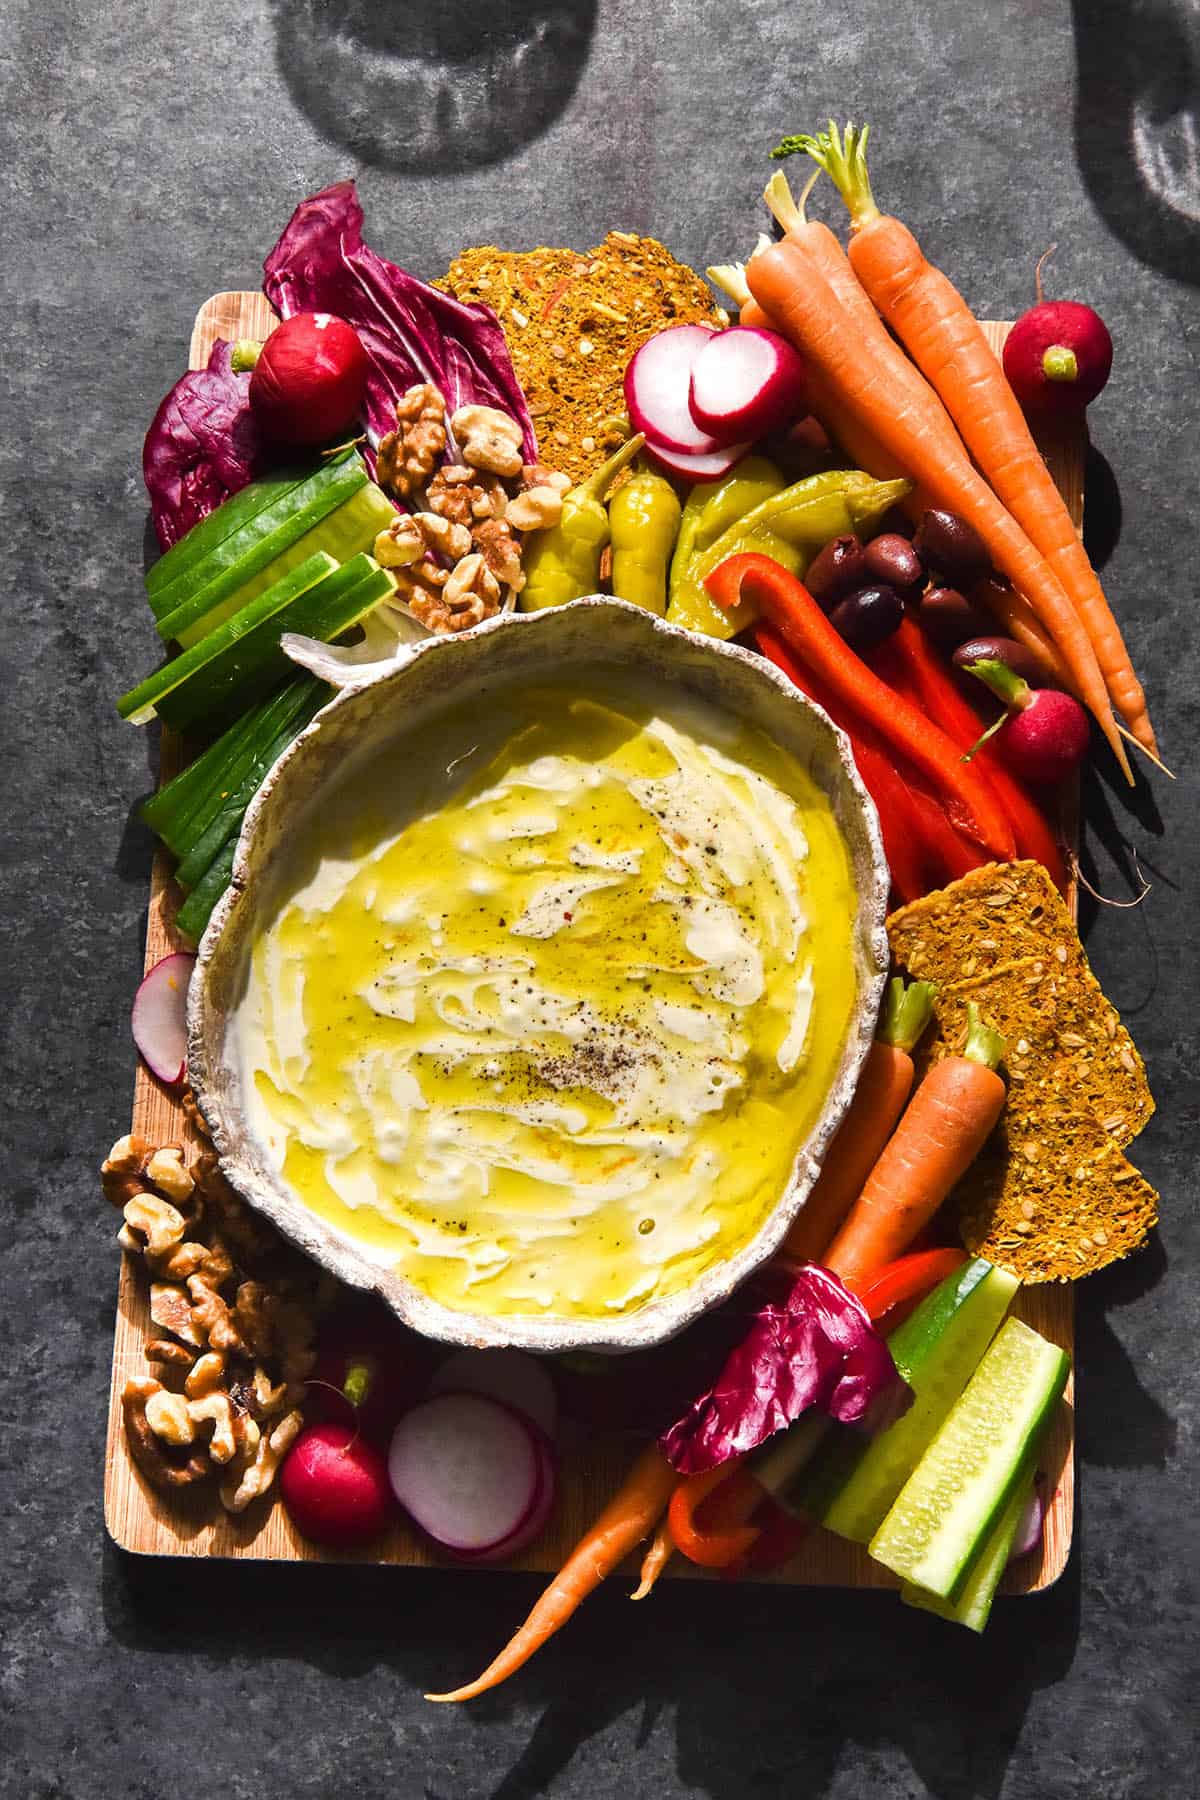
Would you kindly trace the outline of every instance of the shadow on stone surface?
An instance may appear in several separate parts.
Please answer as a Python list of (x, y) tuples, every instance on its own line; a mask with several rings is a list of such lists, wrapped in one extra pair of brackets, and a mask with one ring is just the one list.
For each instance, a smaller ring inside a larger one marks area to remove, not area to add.
[(1077, 66), (1075, 149), (1080, 172), (1092, 200), (1108, 226), (1139, 261), (1175, 279), (1200, 286), (1200, 14), (1190, 0), (1072, 0)]
[(504, 8), (467, 0), (273, 0), (278, 65), (294, 101), (322, 134), (368, 164), (403, 173), (451, 174), (504, 160), (549, 128), (569, 103), (586, 62), (595, 26), (598, 0), (512, 0)]

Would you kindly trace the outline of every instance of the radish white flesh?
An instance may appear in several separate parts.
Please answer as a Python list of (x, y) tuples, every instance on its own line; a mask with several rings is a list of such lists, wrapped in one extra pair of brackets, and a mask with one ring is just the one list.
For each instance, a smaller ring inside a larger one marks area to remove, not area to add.
[(430, 1387), (431, 1394), (453, 1391), (472, 1392), (499, 1400), (533, 1422), (548, 1439), (553, 1439), (557, 1421), (557, 1398), (552, 1380), (544, 1366), (533, 1357), (514, 1349), (475, 1350), (465, 1349), (452, 1355), (436, 1372)]
[(186, 1068), (186, 1004), (188, 988), (196, 957), (186, 953), (175, 953), (159, 961), (145, 976), (136, 993), (131, 1013), (131, 1030), (136, 1047), (153, 1074), (163, 1082), (174, 1085), (182, 1081)]
[(692, 417), (688, 401), (691, 373), (695, 360), (715, 333), (698, 325), (683, 325), (662, 330), (646, 341), (627, 364), (624, 381), (626, 403), (634, 430), (645, 433), (650, 447), (685, 454), (703, 454), (718, 449), (717, 440), (700, 428)]
[(557, 1472), (553, 1452), (548, 1444), (540, 1444), (539, 1449), (539, 1485), (537, 1498), (525, 1523), (510, 1537), (484, 1551), (469, 1557), (463, 1552), (457, 1553), (466, 1560), (478, 1563), (492, 1563), (504, 1561), (518, 1554), (539, 1537), (547, 1525), (557, 1498)]
[(722, 444), (761, 437), (796, 420), (804, 410), (805, 378), (803, 362), (793, 346), (775, 332), (754, 327), (735, 327), (713, 335), (692, 364), (688, 407), (697, 426)]
[(389, 1478), (398, 1502), (430, 1537), (455, 1553), (477, 1555), (494, 1550), (516, 1536), (535, 1514), (542, 1483), (541, 1437), (533, 1426), (501, 1402), (476, 1394), (456, 1392), (436, 1396), (409, 1412), (395, 1428), (388, 1455)]
[(709, 453), (694, 455), (685, 455), (662, 447), (648, 438), (645, 449), (666, 472), (688, 482), (697, 482), (722, 478), (746, 455), (751, 447), (748, 442), (727, 446)]

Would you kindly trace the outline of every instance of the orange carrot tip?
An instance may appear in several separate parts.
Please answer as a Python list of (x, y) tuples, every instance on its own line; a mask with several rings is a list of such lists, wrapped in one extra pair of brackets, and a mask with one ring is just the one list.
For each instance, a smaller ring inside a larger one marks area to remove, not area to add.
[(937, 993), (937, 985), (928, 981), (915, 981), (908, 983), (901, 977), (894, 977), (888, 983), (885, 1000), (876, 1035), (886, 1044), (910, 1054), (927, 1027), (932, 1015), (933, 1003)]

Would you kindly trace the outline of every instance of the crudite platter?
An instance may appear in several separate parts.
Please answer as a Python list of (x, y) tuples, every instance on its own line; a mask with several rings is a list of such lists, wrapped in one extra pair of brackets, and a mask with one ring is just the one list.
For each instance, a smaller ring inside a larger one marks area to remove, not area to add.
[(776, 170), (763, 195), (772, 232), (703, 279), (654, 238), (615, 228), (593, 249), (468, 247), (430, 284), (372, 249), (352, 182), (303, 199), (264, 263), (264, 294), (220, 293), (201, 310), (190, 365), (149, 424), (143, 464), (160, 555), (145, 592), (165, 660), (117, 701), (131, 727), (161, 724), (162, 783), (140, 808), (161, 844), (132, 1031), (142, 1056), (133, 1121), (101, 1168), (123, 1251), (105, 1505), (116, 1541), (140, 1552), (541, 1569), (555, 1575), (488, 1669), (431, 1700), (464, 1702), (518, 1673), (606, 1576), (626, 1568), (642, 1602), (665, 1574), (895, 1587), (905, 1603), (979, 1633), (997, 1594), (1046, 1586), (1067, 1560), (1073, 1512), (1072, 1285), (1145, 1244), (1159, 1200), (1126, 1153), (1154, 1109), (1142, 1061), (1077, 936), (1077, 778), (1086, 758), (1167, 773), (1116, 613), (1080, 541), (1085, 408), (1102, 392), (1114, 351), (1099, 315), (1080, 301), (1042, 300), (1011, 327), (984, 323), (870, 188), (864, 128), (784, 140), (850, 217), (844, 242)]

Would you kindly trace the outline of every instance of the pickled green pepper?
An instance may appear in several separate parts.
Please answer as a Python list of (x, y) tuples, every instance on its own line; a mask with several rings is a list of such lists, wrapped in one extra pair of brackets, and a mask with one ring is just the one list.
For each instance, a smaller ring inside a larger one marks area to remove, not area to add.
[(644, 435), (634, 435), (584, 481), (566, 492), (558, 524), (531, 535), (525, 546), (524, 563), (526, 582), (518, 598), (521, 610), (532, 611), (566, 603), (598, 591), (601, 556), (610, 539), (610, 525), (604, 497), (613, 480), (644, 446)]
[(661, 616), (666, 612), (668, 569), (680, 525), (681, 505), (673, 487), (665, 477), (649, 469), (640, 469), (614, 495), (609, 504), (612, 555), (611, 590), (616, 597), (641, 606)]

